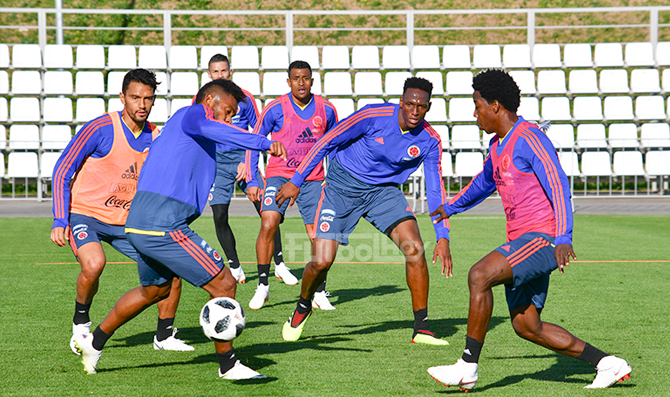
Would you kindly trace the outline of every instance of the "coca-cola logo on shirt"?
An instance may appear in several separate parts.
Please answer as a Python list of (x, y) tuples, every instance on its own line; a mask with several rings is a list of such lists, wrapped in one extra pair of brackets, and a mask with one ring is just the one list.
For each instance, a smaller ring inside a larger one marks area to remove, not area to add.
[(121, 199), (114, 195), (111, 195), (105, 202), (105, 206), (108, 207), (120, 208), (125, 210), (129, 210), (132, 200), (127, 200)]
[(294, 158), (291, 158), (287, 160), (287, 163), (286, 163), (289, 168), (296, 168), (300, 166), (301, 161), (299, 161)]

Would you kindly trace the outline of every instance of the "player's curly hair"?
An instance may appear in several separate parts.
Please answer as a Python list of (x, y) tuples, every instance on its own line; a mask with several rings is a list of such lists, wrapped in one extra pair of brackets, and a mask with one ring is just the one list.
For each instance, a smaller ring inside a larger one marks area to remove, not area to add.
[(129, 71), (124, 77), (122, 84), (122, 92), (124, 96), (131, 82), (138, 82), (152, 87), (154, 94), (159, 83), (156, 78), (156, 74), (152, 71), (140, 68)]
[(404, 84), (403, 91), (403, 95), (407, 90), (412, 88), (419, 89), (428, 93), (429, 99), (432, 93), (433, 85), (429, 80), (423, 78), (417, 77), (411, 77), (406, 79)]
[(487, 69), (480, 72), (474, 77), (472, 85), (475, 91), (479, 91), (480, 95), (490, 104), (496, 100), (506, 109), (511, 112), (517, 112), (520, 102), (520, 89), (512, 77), (505, 71), (501, 69)]
[(290, 78), (291, 69), (308, 69), (310, 74), (310, 78), (312, 75), (312, 71), (311, 67), (308, 62), (303, 61), (299, 60), (296, 60), (291, 63), (288, 68), (287, 72)]
[(202, 103), (206, 96), (211, 93), (217, 92), (221, 90), (233, 96), (238, 103), (247, 101), (246, 96), (240, 87), (230, 80), (222, 79), (218, 79), (209, 82), (202, 87), (198, 92), (196, 96), (195, 103), (198, 104)]

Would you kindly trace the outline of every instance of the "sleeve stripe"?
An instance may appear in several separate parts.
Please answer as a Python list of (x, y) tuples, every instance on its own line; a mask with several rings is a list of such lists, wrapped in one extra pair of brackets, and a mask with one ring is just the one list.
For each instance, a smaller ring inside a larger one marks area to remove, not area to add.
[(563, 189), (555, 164), (551, 160), (548, 154), (537, 138), (527, 130), (523, 130), (520, 135), (527, 139), (531, 148), (541, 161), (544, 167), (549, 183), (552, 188), (552, 201), (554, 205), (554, 211), (556, 218), (557, 236), (563, 235), (567, 229), (566, 213)]
[[(424, 120), (423, 123), (423, 127), (429, 134), (433, 138), (437, 140), (439, 153), (439, 158), (438, 167), (441, 195), (441, 200), (442, 204), (447, 203), (447, 194), (446, 190), (444, 186), (442, 166), (441, 165), (443, 150), (441, 139), (436, 131), (432, 127), (429, 123)], [(449, 218), (447, 218), (442, 221), (445, 228), (450, 229)]]
[(255, 115), (257, 119), (258, 120), (260, 112), (259, 112), (254, 96), (249, 92), (243, 89), (242, 90), (244, 94), (245, 94), (248, 99), (250, 103), (253, 107)]
[(335, 120), (336, 124), (339, 120), (339, 117), (336, 108), (329, 101), (325, 100), (324, 101), (324, 105), (330, 108), (334, 113), (335, 117)]
[(259, 134), (260, 131), (265, 120), (267, 113), (268, 113), (278, 105), (281, 106), (281, 101), (274, 99), (270, 104), (263, 108), (263, 110), (260, 117), (257, 122), (255, 127), (254, 128), (254, 133)]

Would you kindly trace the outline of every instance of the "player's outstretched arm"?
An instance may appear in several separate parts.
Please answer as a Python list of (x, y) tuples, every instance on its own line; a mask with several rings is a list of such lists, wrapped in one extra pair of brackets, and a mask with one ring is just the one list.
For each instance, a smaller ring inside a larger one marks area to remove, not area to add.
[(559, 270), (562, 274), (564, 271), (564, 267), (570, 265), (570, 256), (575, 260), (577, 259), (576, 255), (573, 250), (572, 244), (560, 244), (555, 247), (554, 254)]
[(281, 207), (281, 206), (285, 200), (290, 199), (289, 206), (290, 208), (294, 204), (301, 189), (292, 183), (293, 182), (288, 181), (283, 185), (279, 188), (275, 198), (278, 206)]
[(451, 254), (450, 255), (449, 240), (446, 238), (442, 238), (438, 240), (434, 252), (432, 264), (436, 263), (436, 260), (439, 256), (441, 263), (441, 274), (448, 278), (453, 276), (452, 271), (452, 266), (453, 266)]
[(269, 154), (276, 157), (279, 157), (286, 161), (287, 159), (287, 152), (284, 146), (281, 142), (276, 141), (272, 141), (270, 148), (267, 152)]
[(51, 238), (52, 242), (58, 246), (65, 246), (67, 242), (70, 227), (68, 225), (66, 228), (60, 227), (54, 227), (51, 231)]

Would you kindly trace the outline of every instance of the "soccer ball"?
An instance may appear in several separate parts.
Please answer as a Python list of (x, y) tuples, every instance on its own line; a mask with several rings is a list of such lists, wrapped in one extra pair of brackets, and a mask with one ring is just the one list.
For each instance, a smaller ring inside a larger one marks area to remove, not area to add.
[(243, 310), (240, 304), (232, 298), (225, 297), (213, 298), (205, 304), (200, 314), (200, 324), (205, 335), (210, 339), (217, 342), (227, 342), (232, 340), (239, 336), (245, 328), (246, 318)]

